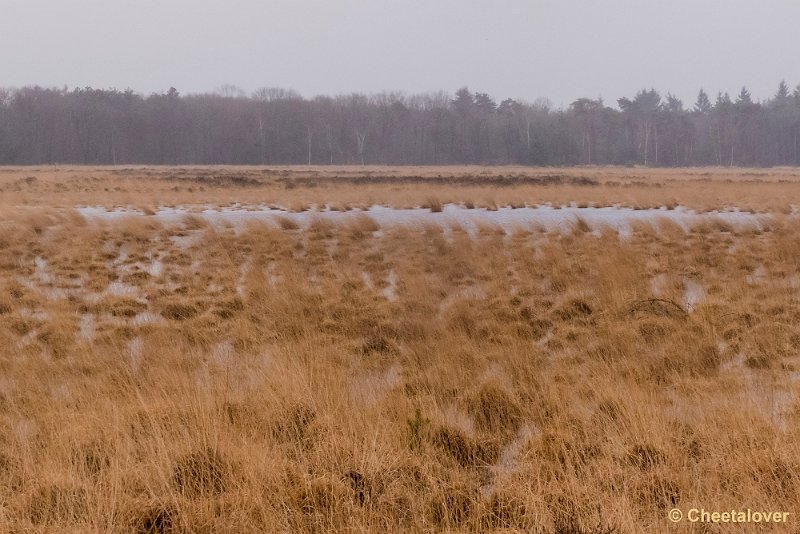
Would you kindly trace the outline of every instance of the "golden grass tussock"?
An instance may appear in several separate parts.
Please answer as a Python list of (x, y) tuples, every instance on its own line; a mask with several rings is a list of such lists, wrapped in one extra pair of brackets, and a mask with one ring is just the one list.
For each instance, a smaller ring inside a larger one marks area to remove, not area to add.
[(356, 239), (361, 239), (371, 235), (380, 229), (380, 227), (372, 217), (364, 213), (359, 213), (348, 220), (347, 226), (350, 231), (351, 236)]
[(299, 228), (299, 226), (296, 221), (286, 216), (278, 216), (273, 219), (281, 229), (286, 230), (295, 230)]
[[(388, 224), (362, 208), (387, 201), (435, 209), (434, 198), (464, 205), (487, 198), (502, 209), (549, 202), (559, 205), (674, 205), (698, 208), (756, 190), (740, 170), (558, 169), (598, 184), (494, 185), (480, 168), (288, 170), (292, 188), (268, 172), (233, 189), (224, 181), (191, 185), (166, 176), (166, 169), (80, 169), (4, 170), (0, 186), (16, 175), (39, 177), (18, 187), (41, 195), (41, 205), (27, 205), (23, 191), (3, 191), (0, 213), (0, 532), (176, 532), (507, 531), (583, 533), (661, 533), (673, 527), (666, 515), (671, 508), (795, 510), (800, 482), (800, 413), (796, 388), (800, 334), (797, 222), (792, 215), (770, 216), (758, 231), (745, 231), (724, 219), (680, 219), (665, 215), (621, 228), (578, 217), (570, 228), (555, 229), (531, 224), (507, 230), (497, 224), (458, 221)], [(342, 213), (281, 215), (219, 225), (198, 212), (162, 218), (157, 205), (232, 205), (246, 200), (286, 206), (335, 205)], [(777, 169), (751, 203), (765, 206), (792, 201), (793, 169)], [(94, 219), (62, 206), (149, 206), (157, 214)], [(504, 169), (534, 179), (543, 170)], [(399, 180), (370, 181), (367, 171)], [(74, 175), (94, 178), (70, 189)]]
[(425, 201), (423, 207), (429, 209), (433, 213), (443, 212), (443, 205), (441, 201), (437, 198), (431, 197)]

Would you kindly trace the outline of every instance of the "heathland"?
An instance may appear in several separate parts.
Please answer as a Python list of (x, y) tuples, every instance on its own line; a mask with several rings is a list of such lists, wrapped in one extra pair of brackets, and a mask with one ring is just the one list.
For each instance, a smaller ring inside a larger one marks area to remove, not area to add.
[(648, 533), (715, 530), (668, 520), (670, 509), (759, 510), (796, 512), (800, 487), (800, 407), (796, 393), (800, 370), (800, 217), (799, 169), (696, 169), (467, 167), (24, 167), (0, 169), (0, 530), (12, 532), (509, 531), (555, 533)]

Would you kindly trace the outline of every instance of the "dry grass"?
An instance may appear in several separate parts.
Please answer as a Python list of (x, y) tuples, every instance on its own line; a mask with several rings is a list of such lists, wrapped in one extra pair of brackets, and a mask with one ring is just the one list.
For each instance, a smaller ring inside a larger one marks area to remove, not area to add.
[[(486, 226), (471, 235), (458, 226), (380, 227), (365, 213), (339, 224), (319, 217), (307, 225), (251, 223), (241, 227), (214, 226), (195, 213), (168, 223), (147, 216), (88, 223), (68, 209), (76, 192), (44, 208), (26, 207), (22, 181), (15, 208), (0, 212), (0, 530), (9, 532), (506, 531), (570, 533), (675, 531), (665, 513), (672, 508), (795, 510), (800, 489), (800, 410), (796, 390), (800, 336), (797, 220), (778, 217), (762, 232), (736, 232), (717, 220), (685, 230), (668, 221), (638, 225), (626, 240), (611, 231), (591, 232), (580, 218), (569, 233), (522, 227), (510, 233)], [(425, 191), (417, 206), (431, 199), (501, 199), (504, 189), (496, 187), (490, 196), (450, 185), (449, 193)], [(371, 185), (349, 184), (352, 204), (336, 199), (337, 206), (361, 206), (377, 200)], [(715, 181), (716, 199), (734, 193), (739, 183)], [(253, 183), (226, 180), (220, 192), (240, 188), (247, 199)], [(142, 187), (155, 187), (170, 168), (143, 175)], [(85, 203), (102, 204), (115, 196), (91, 190)], [(86, 188), (110, 183), (87, 169)], [(129, 175), (114, 186), (131, 190), (140, 185)], [(289, 206), (294, 200), (274, 195), (268, 202)], [(211, 196), (217, 184), (208, 180), (202, 185)], [(50, 187), (46, 178), (30, 186)]]
[(754, 169), (711, 168), (661, 169), (614, 167), (547, 168), (512, 167), (229, 167), (65, 167), (7, 167), (0, 170), (0, 206), (61, 206), (94, 205), (135, 207), (149, 214), (158, 206), (193, 205), (229, 206), (235, 203), (277, 205), (297, 211), (326, 206), (335, 211), (344, 211), (366, 204), (381, 204), (396, 207), (424, 206), (435, 209), (446, 201), (495, 209), (499, 206), (516, 207), (546, 203), (555, 205), (600, 206), (620, 205), (639, 209), (666, 206), (672, 209), (679, 205), (702, 211), (737, 207), (744, 210), (790, 213), (800, 202), (800, 171), (794, 168)]
[(427, 208), (433, 213), (442, 212), (443, 208), (441, 201), (436, 198), (430, 198), (425, 202), (423, 207)]

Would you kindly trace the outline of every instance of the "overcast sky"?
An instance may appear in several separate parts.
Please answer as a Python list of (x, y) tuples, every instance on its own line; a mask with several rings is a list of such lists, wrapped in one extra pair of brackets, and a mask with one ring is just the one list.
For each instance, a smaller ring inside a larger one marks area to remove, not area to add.
[(130, 88), (147, 93), (175, 87), (183, 93), (211, 91), (224, 84), (234, 84), (249, 92), (266, 85), (292, 88), (307, 96), (355, 92), (455, 90), (464, 85), (500, 98), (511, 97), (531, 101), (544, 96), (559, 107), (579, 97), (603, 97), (609, 105), (646, 87), (674, 93), (691, 104), (701, 86), (714, 96), (719, 89), (734, 94), (745, 84), (756, 99), (769, 97), (783, 78), (794, 88), (800, 81), (800, 0), (779, 0), (393, 0), (0, 0), (0, 86), (44, 85)]

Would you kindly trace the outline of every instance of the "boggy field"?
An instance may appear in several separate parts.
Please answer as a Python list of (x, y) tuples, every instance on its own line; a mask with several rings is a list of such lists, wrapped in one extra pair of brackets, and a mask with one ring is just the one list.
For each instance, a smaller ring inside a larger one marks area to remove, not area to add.
[[(242, 169), (198, 169), (220, 181), (212, 185), (185, 185), (193, 169), (151, 169), (117, 178), (117, 169), (7, 169), (0, 182), (0, 520), (3, 532), (509, 531), (563, 533), (715, 532), (743, 526), (669, 522), (670, 509), (786, 511), (795, 530), (800, 486), (800, 413), (797, 396), (800, 335), (800, 223), (790, 206), (800, 190), (789, 170), (781, 171), (754, 197), (762, 214), (743, 225), (720, 218), (670, 219), (671, 209), (628, 222), (626, 233), (577, 215), (568, 224), (500, 226), (487, 219), (462, 226), (457, 218), (380, 223), (369, 211), (350, 208), (398, 200), (440, 214), (441, 203), (519, 205), (567, 201), (601, 205), (621, 190), (650, 208), (673, 202), (699, 210), (731, 207), (743, 187), (756, 189), (746, 171), (672, 171), (673, 179), (641, 169), (559, 170), (560, 174), (596, 180), (595, 185), (568, 180), (506, 185), (470, 184), (380, 180), (329, 185), (292, 182), (315, 170), (287, 171), (282, 183), (234, 185), (229, 177), (247, 175)], [(261, 219), (221, 220), (191, 208), (215, 202), (302, 205), (306, 218), (299, 222), (282, 212)], [(132, 208), (114, 217), (81, 215), (74, 207)], [(334, 218), (308, 204), (324, 204), (326, 195), (350, 216)], [(159, 217), (159, 207), (185, 205), (188, 212)], [(468, 178), (471, 170), (425, 170)], [(625, 189), (622, 175), (645, 174)]]

